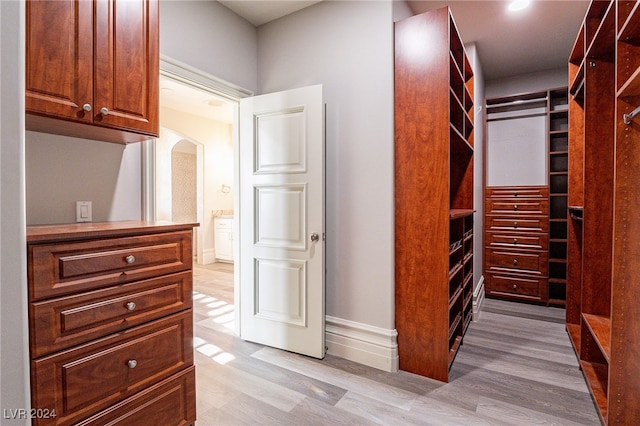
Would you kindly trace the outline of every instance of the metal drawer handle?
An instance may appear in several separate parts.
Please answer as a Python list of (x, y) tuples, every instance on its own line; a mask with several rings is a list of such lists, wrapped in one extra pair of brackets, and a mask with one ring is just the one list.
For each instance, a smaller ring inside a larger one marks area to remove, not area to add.
[(131, 311), (135, 310), (136, 306), (135, 302), (129, 302), (125, 305), (127, 309), (127, 310)]
[(127, 264), (131, 264), (135, 262), (136, 259), (135, 256), (131, 255), (127, 255), (129, 256), (126, 256), (125, 260)]
[(518, 263), (517, 259), (514, 259), (513, 261), (513, 265), (517, 265)]
[(137, 361), (134, 359), (130, 359), (132, 360), (128, 360), (127, 365), (131, 370), (137, 366)]

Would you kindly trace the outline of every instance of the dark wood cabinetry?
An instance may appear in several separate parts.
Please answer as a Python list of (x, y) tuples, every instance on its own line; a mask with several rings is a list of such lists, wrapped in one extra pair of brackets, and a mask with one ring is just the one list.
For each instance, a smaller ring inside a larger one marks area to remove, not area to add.
[(192, 258), (192, 224), (185, 225), (136, 222), (105, 223), (27, 227), (32, 408), (55, 411), (55, 418), (35, 420), (35, 424), (104, 424), (110, 420), (123, 425), (136, 419), (136, 424), (189, 424), (195, 420), (195, 375), (193, 363)]
[(92, 1), (70, 0), (49, 1), (31, 0), (26, 2), (26, 119), (27, 129), (123, 143), (145, 140), (158, 135), (159, 53), (159, 19), (158, 0), (102, 0)]
[(631, 114), (640, 103), (640, 3), (627, 1), (592, 1), (589, 7), (569, 59), (570, 115), (568, 206), (571, 218), (568, 223), (567, 329), (601, 418), (605, 424), (636, 424), (640, 419), (640, 359), (636, 351), (640, 344), (640, 312), (637, 301), (640, 297), (637, 275), (640, 270), (640, 220), (638, 198), (640, 159), (640, 130), (637, 117), (630, 119), (624, 114)]
[(449, 368), (456, 354), (472, 316), (473, 257), (473, 71), (448, 8), (441, 8), (397, 22), (395, 28), (395, 206), (396, 322), (400, 369), (448, 382)]
[(524, 300), (538, 302), (546, 302), (548, 271), (548, 219), (549, 207), (548, 188), (544, 186), (529, 186), (525, 187), (488, 187), (485, 192), (485, 288), (488, 296), (516, 300)]

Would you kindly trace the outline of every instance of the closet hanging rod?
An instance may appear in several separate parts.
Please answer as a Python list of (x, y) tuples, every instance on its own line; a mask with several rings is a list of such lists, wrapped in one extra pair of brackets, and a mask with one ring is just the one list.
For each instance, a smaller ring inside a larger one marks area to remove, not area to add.
[(536, 103), (546, 102), (548, 98), (546, 97), (543, 97), (539, 98), (523, 100), (516, 100), (505, 102), (493, 104), (489, 104), (487, 105), (487, 109), (493, 108), (497, 108), (515, 105), (523, 105), (527, 104)]
[(626, 125), (629, 125), (633, 119), (634, 117), (640, 113), (640, 106), (636, 107), (631, 113), (627, 114), (623, 114), (623, 120)]

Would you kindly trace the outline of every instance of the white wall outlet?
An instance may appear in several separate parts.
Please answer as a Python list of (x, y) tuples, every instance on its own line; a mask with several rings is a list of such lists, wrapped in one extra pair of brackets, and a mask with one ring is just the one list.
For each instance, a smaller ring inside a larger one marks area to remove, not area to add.
[(76, 201), (76, 222), (92, 222), (92, 201)]

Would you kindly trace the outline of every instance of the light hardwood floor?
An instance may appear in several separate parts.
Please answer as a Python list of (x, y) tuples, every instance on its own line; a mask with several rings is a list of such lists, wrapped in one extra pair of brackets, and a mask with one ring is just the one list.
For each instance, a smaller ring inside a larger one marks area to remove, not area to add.
[(472, 323), (452, 367), (450, 382), (446, 384), (406, 372), (388, 373), (329, 355), (322, 361), (243, 341), (233, 335), (233, 265), (215, 264), (194, 269), (195, 356), (197, 376), (197, 425), (367, 425), (372, 424), (397, 425), (600, 425), (598, 417), (564, 328), (564, 310), (486, 299), (478, 321)]

